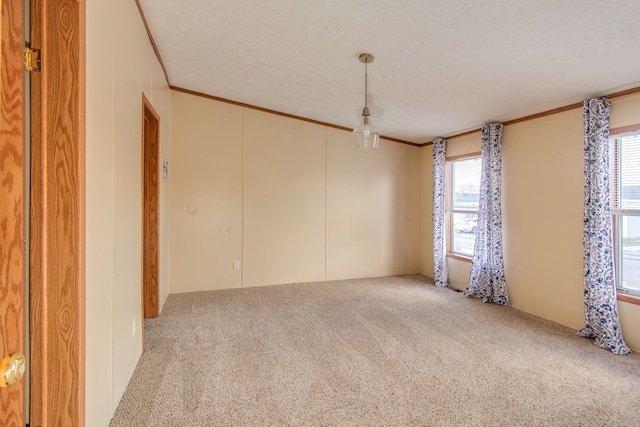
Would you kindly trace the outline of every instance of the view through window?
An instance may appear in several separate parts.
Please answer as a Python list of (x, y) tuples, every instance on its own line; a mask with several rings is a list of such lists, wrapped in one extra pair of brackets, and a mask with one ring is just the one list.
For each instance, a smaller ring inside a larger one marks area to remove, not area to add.
[(640, 294), (640, 133), (635, 133), (617, 136), (610, 138), (610, 164), (611, 204), (613, 220), (617, 283), (619, 290)]
[(449, 195), (449, 203), (450, 245), (450, 252), (469, 257), (473, 256), (478, 216), (481, 163), (481, 157), (470, 157), (450, 162), (450, 179), (448, 183)]

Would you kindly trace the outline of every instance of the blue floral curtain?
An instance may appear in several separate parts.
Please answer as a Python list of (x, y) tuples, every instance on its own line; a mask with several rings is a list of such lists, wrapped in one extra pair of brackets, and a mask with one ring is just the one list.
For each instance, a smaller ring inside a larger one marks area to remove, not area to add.
[(445, 175), (446, 153), (446, 139), (439, 138), (433, 141), (433, 228), (434, 250), (434, 278), (436, 286), (447, 286), (448, 279), (448, 275), (446, 259), (446, 236), (444, 224), (445, 220)]
[(502, 220), (501, 205), (502, 135), (503, 125), (498, 122), (483, 126), (481, 143), (482, 163), (477, 230), (472, 265), (465, 296), (482, 298), (484, 302), (492, 302), (503, 305), (509, 305), (509, 300), (504, 270), (502, 239)]
[(595, 338), (596, 345), (610, 350), (616, 354), (627, 354), (631, 351), (624, 341), (620, 327), (617, 307), (610, 197), (608, 146), (610, 104), (601, 97), (584, 101), (584, 218), (583, 241), (584, 281), (585, 285), (584, 296), (585, 326), (578, 334), (585, 337)]

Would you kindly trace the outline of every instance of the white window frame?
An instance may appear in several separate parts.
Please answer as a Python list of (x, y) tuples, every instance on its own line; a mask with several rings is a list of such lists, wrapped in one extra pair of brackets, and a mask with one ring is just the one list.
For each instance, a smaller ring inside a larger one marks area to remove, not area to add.
[(455, 225), (453, 222), (453, 214), (473, 214), (478, 215), (478, 208), (474, 208), (466, 209), (453, 207), (453, 199), (455, 190), (455, 186), (453, 174), (453, 166), (455, 163), (477, 159), (481, 159), (481, 153), (471, 153), (467, 155), (451, 157), (446, 160), (445, 189), (447, 241), (447, 254), (459, 259), (471, 261), (474, 255), (455, 251), (453, 245), (455, 229)]
[(620, 173), (621, 163), (621, 146), (615, 141), (625, 137), (640, 135), (640, 130), (621, 133), (609, 136), (610, 149), (609, 153), (614, 155), (609, 158), (610, 178), (610, 183), (613, 190), (611, 196), (611, 211), (613, 236), (616, 285), (618, 293), (636, 296), (640, 296), (640, 291), (636, 291), (623, 287), (623, 263), (622, 250), (623, 242), (622, 231), (623, 217), (628, 216), (640, 216), (640, 209), (623, 209), (621, 206), (621, 197), (614, 197), (614, 193), (618, 195), (622, 194), (621, 180), (617, 179)]

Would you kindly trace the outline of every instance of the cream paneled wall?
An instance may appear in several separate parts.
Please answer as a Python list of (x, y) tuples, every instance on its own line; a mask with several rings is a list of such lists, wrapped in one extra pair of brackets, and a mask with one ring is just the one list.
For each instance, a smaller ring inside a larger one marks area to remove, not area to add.
[[(116, 1), (113, 5), (113, 15), (119, 17), (118, 24), (129, 31), (114, 31), (114, 75), (113, 95), (114, 121), (113, 152), (113, 225), (114, 229), (113, 240), (114, 249), (113, 284), (114, 313), (113, 318), (113, 347), (112, 351), (114, 363), (112, 404), (116, 407), (122, 396), (142, 351), (141, 314), (142, 252), (142, 201), (141, 197), (142, 181), (142, 127), (141, 123), (142, 93), (149, 95), (151, 91), (151, 74), (149, 46), (144, 42), (145, 29), (137, 24), (141, 17), (135, 15), (136, 5), (126, 1)], [(135, 321), (136, 331), (131, 333)]]
[(356, 277), (382, 276), (384, 271), (393, 271), (394, 267), (394, 208), (395, 153), (391, 144), (381, 144), (377, 151), (355, 150), (351, 134), (331, 129), (332, 139), (328, 146), (330, 172), (328, 176), (328, 231), (327, 235), (329, 268), (327, 278), (331, 280)]
[[(201, 290), (415, 273), (419, 271), (420, 240), (416, 232), (420, 223), (420, 165), (419, 148), (385, 141), (377, 151), (360, 151), (355, 149), (350, 133), (322, 126), (173, 91), (171, 194), (171, 292), (183, 292)], [(240, 270), (232, 270), (236, 259), (241, 265)]]
[(86, 239), (86, 358), (85, 425), (90, 426), (107, 426), (115, 409), (112, 403), (113, 375), (112, 339), (114, 302), (113, 297), (114, 253), (113, 230), (113, 202), (114, 192), (112, 175), (114, 162), (113, 155), (113, 119), (114, 115), (112, 95), (113, 67), (112, 6), (107, 2), (91, 2), (86, 5), (87, 32), (86, 71)]
[(640, 123), (640, 94), (633, 94), (618, 98), (617, 98), (612, 102), (610, 122), (610, 126), (613, 130), (615, 128), (633, 125)]
[(244, 286), (252, 286), (325, 280), (326, 258), (325, 234), (326, 236), (326, 127), (250, 109), (245, 109), (244, 168)]
[(421, 147), (420, 156), (420, 168), (421, 172), (420, 187), (420, 270), (422, 274), (431, 278), (435, 277), (434, 268), (433, 229), (433, 152), (432, 145)]
[[(172, 161), (171, 156), (172, 112), (171, 93), (165, 77), (163, 68), (153, 54), (150, 58), (152, 69), (151, 81), (152, 80), (151, 96), (150, 100), (160, 118), (159, 136), (160, 140), (159, 153), (159, 163), (162, 168), (162, 161), (167, 161), (170, 165)], [(169, 294), (169, 274), (170, 240), (170, 187), (168, 179), (160, 179), (159, 192), (159, 244), (160, 248), (159, 255), (159, 286), (160, 308), (163, 306)], [(162, 176), (161, 170), (158, 177)]]
[(415, 150), (415, 147), (399, 144), (391, 144), (396, 154), (395, 172), (396, 174), (395, 187), (393, 191), (393, 199), (395, 210), (392, 216), (393, 220), (395, 248), (394, 254), (395, 258), (394, 269), (394, 274), (403, 274), (408, 271), (420, 272), (420, 254), (421, 244), (419, 231), (420, 227), (420, 217), (421, 165), (420, 152)]
[[(171, 129), (171, 94), (163, 72), (153, 50), (135, 2), (127, 0), (118, 0), (111, 2), (87, 2), (86, 9), (87, 72), (86, 77), (86, 243), (86, 422), (87, 426), (107, 426), (123, 394), (142, 351), (142, 304), (141, 297), (142, 275), (142, 158), (142, 93), (147, 97), (160, 117), (160, 161), (169, 160)], [(169, 289), (168, 263), (169, 255), (169, 182), (162, 179), (159, 183), (160, 305), (165, 302)]]
[(419, 153), (414, 147), (398, 144), (382, 142), (378, 150), (358, 150), (354, 148), (353, 138), (350, 133), (328, 128), (327, 154), (328, 160), (327, 234), (328, 254), (327, 280), (379, 276), (408, 273), (419, 270), (419, 239), (415, 232), (419, 219)]
[(503, 214), (505, 265), (505, 274), (510, 282), (509, 291), (512, 304), (520, 309), (577, 329), (583, 328), (583, 303), (582, 236), (584, 188), (583, 157), (582, 112), (579, 108), (569, 111), (504, 127), (503, 137)]
[(242, 283), (241, 271), (232, 269), (234, 260), (242, 260), (243, 120), (243, 108), (226, 104), (212, 102), (206, 99), (172, 91), (172, 160), (169, 171), (172, 190), (171, 209), (171, 258), (170, 262), (171, 292), (181, 292), (240, 287)]

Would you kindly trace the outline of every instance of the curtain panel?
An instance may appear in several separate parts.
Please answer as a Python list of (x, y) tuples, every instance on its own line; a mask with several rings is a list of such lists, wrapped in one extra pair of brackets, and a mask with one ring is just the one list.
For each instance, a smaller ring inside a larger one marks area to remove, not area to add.
[(608, 145), (610, 104), (601, 97), (584, 101), (583, 117), (584, 121), (584, 220), (583, 224), (584, 300), (585, 326), (578, 334), (585, 337), (595, 338), (596, 345), (610, 350), (616, 354), (627, 354), (631, 351), (624, 341), (620, 327), (617, 303), (610, 196)]
[(502, 134), (503, 126), (500, 122), (483, 126), (481, 141), (482, 165), (479, 200), (478, 223), (471, 270), (465, 296), (482, 298), (484, 302), (492, 302), (502, 305), (509, 305), (509, 300), (504, 269), (502, 238), (501, 185), (502, 159)]
[(446, 257), (446, 241), (445, 218), (445, 176), (446, 154), (446, 140), (443, 138), (437, 138), (433, 143), (433, 232), (434, 254), (434, 279), (436, 286), (440, 287), (447, 286), (448, 280), (448, 275)]

